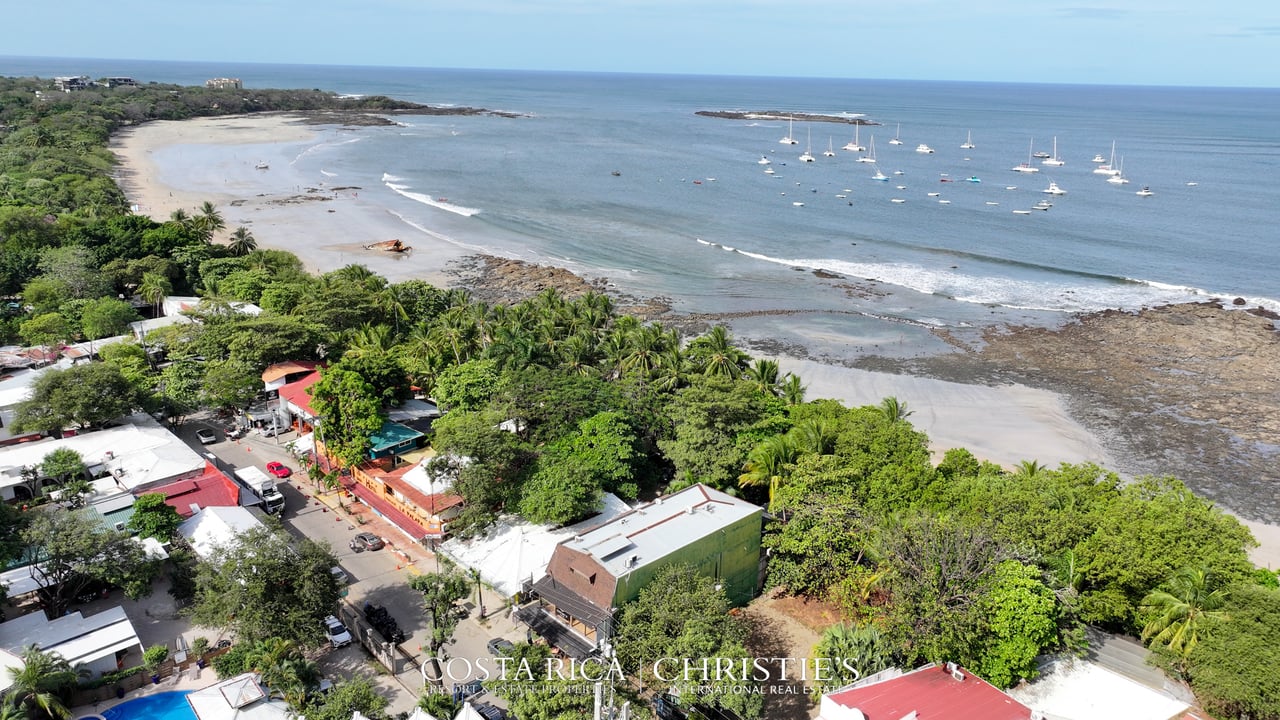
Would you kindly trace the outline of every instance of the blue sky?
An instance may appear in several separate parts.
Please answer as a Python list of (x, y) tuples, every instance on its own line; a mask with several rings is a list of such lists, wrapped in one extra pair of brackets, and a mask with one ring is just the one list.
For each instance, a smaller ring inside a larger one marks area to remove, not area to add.
[[(323, 64), (864, 78), (1280, 87), (1280, 3), (1276, 0), (1065, 0), (785, 0), (213, 0), (46, 0), (16, 3), (6, 8), (0, 46), (7, 55)], [(19, 32), (18, 28), (46, 28), (39, 32)]]

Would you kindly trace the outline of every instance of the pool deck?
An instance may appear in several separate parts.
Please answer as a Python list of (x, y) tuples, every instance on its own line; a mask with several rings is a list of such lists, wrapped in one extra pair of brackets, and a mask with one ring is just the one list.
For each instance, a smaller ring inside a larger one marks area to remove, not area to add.
[(123, 698), (113, 698), (89, 705), (70, 708), (72, 718), (79, 720), (87, 716), (100, 715), (104, 711), (125, 702), (147, 696), (170, 691), (193, 691), (212, 685), (218, 681), (215, 671), (210, 666), (200, 670), (193, 665), (188, 671), (164, 679), (157, 683), (148, 684), (132, 692), (126, 693)]

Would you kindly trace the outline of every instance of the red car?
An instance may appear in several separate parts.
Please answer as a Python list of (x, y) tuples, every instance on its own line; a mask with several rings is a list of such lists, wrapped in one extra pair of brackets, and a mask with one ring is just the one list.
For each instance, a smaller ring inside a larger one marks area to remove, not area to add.
[(292, 473), (291, 469), (281, 463), (276, 461), (273, 461), (266, 464), (266, 470), (271, 474), (279, 478), (286, 478), (290, 477)]

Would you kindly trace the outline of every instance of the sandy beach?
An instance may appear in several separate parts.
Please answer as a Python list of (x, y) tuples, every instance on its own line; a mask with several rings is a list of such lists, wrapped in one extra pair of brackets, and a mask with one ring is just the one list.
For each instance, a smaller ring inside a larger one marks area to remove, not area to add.
[[(395, 282), (417, 277), (440, 286), (457, 286), (459, 277), (449, 267), (477, 253), (426, 228), (413, 229), (386, 210), (360, 200), (360, 188), (337, 186), (295, 175), (286, 159), (317, 148), (319, 130), (296, 115), (273, 114), (151, 123), (119, 133), (110, 146), (120, 160), (117, 178), (136, 211), (164, 221), (177, 208), (192, 210), (208, 199), (222, 209), (229, 232), (238, 226), (248, 227), (261, 247), (293, 251), (315, 273), (359, 263)], [(1064, 395), (1019, 384), (979, 385), (857, 369), (779, 356), (782, 372), (796, 372), (808, 387), (807, 399), (834, 398), (849, 404), (874, 404), (891, 395), (908, 404), (912, 424), (929, 435), (936, 458), (952, 447), (966, 447), (978, 457), (1008, 467), (1029, 459), (1053, 468), (1062, 463), (1094, 462), (1115, 469), (1115, 459), (1100, 438), (1071, 416)], [(1273, 569), (1280, 566), (1280, 526), (1245, 520), (1262, 546), (1253, 553), (1254, 562)], [(368, 244), (397, 238), (414, 247), (412, 264), (395, 254), (365, 249)], [(265, 157), (273, 158), (266, 169), (257, 169)]]
[[(260, 247), (288, 250), (299, 256), (311, 272), (324, 273), (352, 264), (361, 264), (395, 282), (417, 277), (442, 286), (450, 282), (445, 266), (473, 253), (434, 238), (425, 230), (408, 238), (404, 222), (379, 207), (359, 201), (359, 187), (335, 185), (296, 176), (287, 162), (264, 162), (264, 158), (294, 157), (317, 146), (317, 130), (297, 115), (271, 113), (259, 115), (152, 122), (117, 133), (109, 146), (120, 160), (116, 176), (136, 212), (164, 221), (179, 207), (190, 212), (206, 200), (218, 206), (227, 223), (226, 235), (240, 225), (251, 230)], [(367, 245), (398, 238), (413, 248), (414, 260), (411, 269), (400, 254), (365, 249)]]

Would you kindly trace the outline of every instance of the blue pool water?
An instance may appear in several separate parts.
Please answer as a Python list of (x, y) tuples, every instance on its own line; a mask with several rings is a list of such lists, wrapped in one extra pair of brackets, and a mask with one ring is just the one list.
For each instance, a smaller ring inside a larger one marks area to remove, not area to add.
[(102, 716), (108, 720), (197, 720), (196, 716), (185, 698), (189, 691), (169, 691), (143, 697), (122, 703), (102, 712)]

